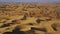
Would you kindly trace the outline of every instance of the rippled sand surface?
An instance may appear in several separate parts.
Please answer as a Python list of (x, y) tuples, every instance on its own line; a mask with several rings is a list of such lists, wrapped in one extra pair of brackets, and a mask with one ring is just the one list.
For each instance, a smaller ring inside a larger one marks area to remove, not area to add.
[(60, 34), (60, 3), (19, 3), (11, 2), (13, 3), (4, 2), (0, 2), (0, 34)]

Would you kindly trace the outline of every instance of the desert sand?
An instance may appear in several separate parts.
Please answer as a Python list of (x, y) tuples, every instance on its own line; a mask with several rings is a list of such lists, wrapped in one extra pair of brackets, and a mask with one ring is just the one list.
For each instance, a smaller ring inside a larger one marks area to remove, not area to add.
[(33, 2), (31, 3), (27, 3), (15, 2), (17, 3), (13, 2), (0, 2), (0, 34), (60, 34), (60, 3), (53, 3), (55, 2), (51, 3), (36, 3), (38, 2), (34, 3)]

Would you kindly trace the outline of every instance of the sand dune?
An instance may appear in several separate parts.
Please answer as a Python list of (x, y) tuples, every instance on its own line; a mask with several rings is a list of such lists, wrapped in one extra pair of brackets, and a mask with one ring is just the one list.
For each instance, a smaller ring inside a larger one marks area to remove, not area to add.
[(14, 3), (12, 2), (13, 3), (8, 3), (2, 2), (4, 3), (0, 2), (0, 34), (60, 34), (60, 3)]

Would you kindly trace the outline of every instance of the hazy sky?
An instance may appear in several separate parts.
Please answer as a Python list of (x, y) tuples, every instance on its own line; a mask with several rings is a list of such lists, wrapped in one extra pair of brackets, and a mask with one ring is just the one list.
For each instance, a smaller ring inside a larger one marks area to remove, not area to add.
[(60, 0), (0, 0), (0, 2), (60, 2)]

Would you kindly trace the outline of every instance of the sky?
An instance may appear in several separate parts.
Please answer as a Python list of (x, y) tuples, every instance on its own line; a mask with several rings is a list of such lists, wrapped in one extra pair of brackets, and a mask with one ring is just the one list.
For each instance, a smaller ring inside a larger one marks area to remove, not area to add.
[(60, 0), (0, 0), (0, 2), (60, 2)]

